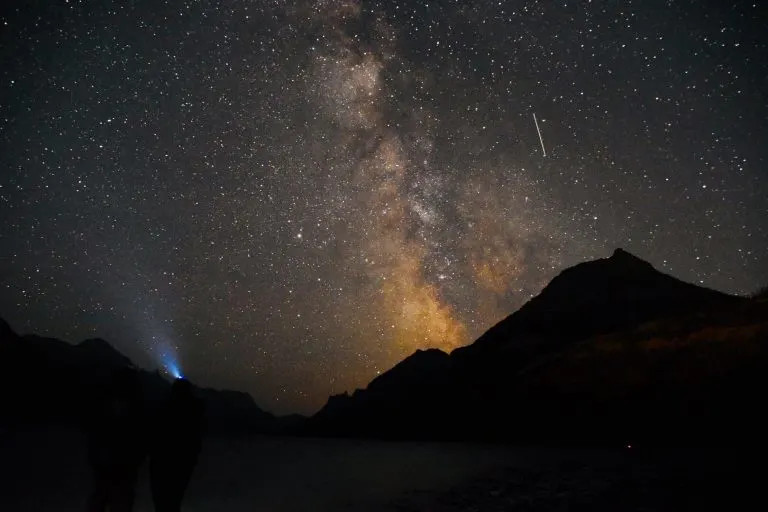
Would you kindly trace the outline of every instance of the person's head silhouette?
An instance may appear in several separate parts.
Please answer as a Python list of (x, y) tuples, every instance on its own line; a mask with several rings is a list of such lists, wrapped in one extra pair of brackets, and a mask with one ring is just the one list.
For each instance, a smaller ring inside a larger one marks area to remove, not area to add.
[(187, 379), (183, 378), (176, 378), (172, 384), (171, 389), (171, 394), (172, 398), (189, 398), (193, 396), (193, 388), (191, 384)]

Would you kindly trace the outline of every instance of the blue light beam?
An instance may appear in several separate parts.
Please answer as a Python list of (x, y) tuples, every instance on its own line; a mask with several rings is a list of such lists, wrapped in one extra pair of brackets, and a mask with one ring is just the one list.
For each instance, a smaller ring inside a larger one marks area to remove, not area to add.
[(176, 379), (180, 379), (184, 377), (181, 371), (177, 362), (169, 359), (164, 362), (164, 366), (167, 372)]
[(162, 340), (158, 345), (159, 362), (166, 372), (175, 379), (179, 379), (184, 377), (175, 347), (171, 343), (166, 340)]

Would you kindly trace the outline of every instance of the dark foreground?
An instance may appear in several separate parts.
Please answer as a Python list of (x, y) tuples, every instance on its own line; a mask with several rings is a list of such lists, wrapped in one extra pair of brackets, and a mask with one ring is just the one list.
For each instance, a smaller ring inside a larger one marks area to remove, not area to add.
[[(526, 510), (530, 511), (753, 510), (765, 510), (763, 468), (745, 462), (756, 454), (737, 449), (716, 454), (711, 450), (652, 453), (642, 449), (588, 450), (496, 447), (459, 444), (407, 443), (258, 437), (243, 439), (207, 439), (184, 506), (184, 511), (432, 511), (437, 512)], [(83, 511), (90, 483), (81, 436), (75, 431), (58, 430), (0, 429), (0, 471), (0, 511)], [(139, 484), (136, 511), (152, 511), (145, 469)]]
[[(628, 456), (604, 458), (597, 460), (575, 458), (565, 462), (553, 462), (531, 467), (506, 467), (438, 492), (410, 492), (382, 508), (380, 512), (391, 511), (467, 512), (474, 511), (594, 511), (638, 511), (765, 510), (768, 502), (763, 494), (765, 484), (764, 475), (746, 476), (740, 473), (749, 469), (724, 466), (716, 468), (706, 464), (698, 465), (659, 456), (649, 458)], [(765, 473), (763, 469), (753, 468), (754, 471)]]

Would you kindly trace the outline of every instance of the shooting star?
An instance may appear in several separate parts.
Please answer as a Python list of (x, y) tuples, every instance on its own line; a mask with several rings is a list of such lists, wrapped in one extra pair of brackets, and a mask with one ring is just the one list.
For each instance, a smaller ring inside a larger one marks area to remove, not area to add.
[(546, 151), (544, 145), (542, 136), (537, 120), (535, 113), (533, 113), (533, 116), (537, 131), (540, 141), (543, 153), (543, 156), (546, 157)]

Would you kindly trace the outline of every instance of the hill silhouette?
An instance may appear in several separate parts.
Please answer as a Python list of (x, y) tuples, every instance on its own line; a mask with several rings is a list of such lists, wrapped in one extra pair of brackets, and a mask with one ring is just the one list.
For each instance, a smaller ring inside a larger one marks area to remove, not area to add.
[(611, 257), (582, 263), (564, 270), (545, 287), (540, 294), (490, 329), (471, 345), (456, 350), (453, 355), (464, 358), (515, 351), (518, 362), (529, 346), (537, 353), (545, 346), (563, 344), (573, 340), (613, 331), (651, 319), (676, 315), (738, 302), (740, 298), (686, 283), (656, 270), (652, 265), (622, 249), (616, 249)]
[[(768, 299), (764, 291), (749, 298), (733, 296), (680, 281), (620, 248), (609, 257), (579, 264), (560, 272), (537, 296), (484, 333), (475, 343), (448, 354), (436, 349), (419, 350), (370, 382), (366, 388), (330, 397), (324, 408), (308, 420), (297, 415), (278, 418), (260, 409), (246, 393), (195, 388), (205, 404), (210, 432), (284, 432), (319, 435), (442, 440), (487, 440), (523, 443), (594, 443), (681, 442), (728, 436), (741, 440), (761, 439), (768, 425), (760, 406), (768, 388)], [(51, 338), (18, 335), (0, 318), (0, 422), (76, 422), (116, 369), (134, 364), (102, 339), (91, 339), (75, 345)], [(169, 391), (169, 382), (158, 373), (139, 372), (149, 408), (159, 404)]]
[(437, 351), (419, 351), (374, 380), (366, 389), (334, 397), (308, 423), (309, 433), (329, 435), (359, 435), (392, 438), (473, 439), (533, 442), (623, 443), (633, 440), (677, 442), (702, 437), (727, 427), (758, 435), (760, 411), (755, 405), (768, 388), (768, 303), (732, 296), (687, 283), (657, 271), (652, 265), (619, 248), (611, 257), (582, 263), (563, 271), (536, 297), (483, 334), (475, 343), (447, 354)]
[[(79, 422), (118, 369), (126, 367), (135, 367), (132, 361), (102, 339), (89, 339), (75, 345), (56, 339), (32, 335), (18, 336), (5, 320), (0, 319), (0, 404), (0, 424), (12, 422), (19, 423), (69, 424)], [(195, 386), (195, 392), (203, 401), (206, 413), (206, 425), (209, 433), (237, 433), (272, 432), (277, 426), (276, 417), (258, 407), (247, 393), (228, 390), (217, 390)], [(170, 392), (170, 382), (159, 373), (138, 370), (146, 405), (150, 411), (163, 402)]]

